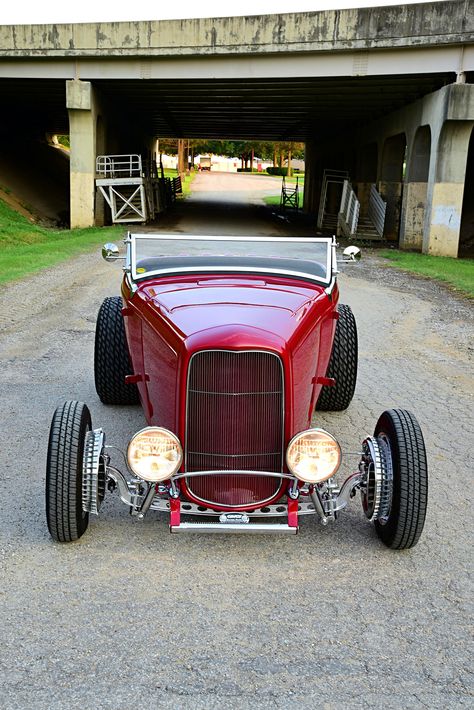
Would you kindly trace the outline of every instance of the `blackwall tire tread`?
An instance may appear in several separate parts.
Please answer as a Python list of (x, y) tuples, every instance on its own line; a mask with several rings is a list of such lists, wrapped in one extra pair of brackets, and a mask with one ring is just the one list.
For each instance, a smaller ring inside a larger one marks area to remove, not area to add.
[(384, 544), (393, 549), (409, 549), (417, 544), (425, 523), (428, 491), (428, 470), (425, 446), (421, 429), (414, 415), (404, 409), (391, 409), (382, 414), (376, 425), (374, 435), (385, 434), (389, 439), (392, 452), (392, 460), (394, 477), (392, 506), (387, 523), (374, 522), (377, 534)]
[(316, 405), (316, 410), (323, 411), (344, 411), (350, 404), (354, 394), (357, 378), (358, 356), (358, 343), (356, 322), (351, 308), (343, 304), (338, 305), (339, 318), (337, 322), (331, 356), (326, 375), (330, 378), (334, 378), (336, 382), (335, 386), (323, 386)]
[(46, 513), (48, 529), (53, 539), (59, 542), (71, 542), (81, 538), (88, 526), (88, 514), (82, 511), (82, 470), (85, 435), (91, 428), (91, 418), (88, 408), (84, 403), (76, 401), (67, 401), (57, 408), (54, 414), (50, 430), (47, 459), (46, 480)]
[(133, 373), (127, 345), (122, 310), (122, 297), (107, 297), (101, 305), (97, 318), (95, 338), (94, 363), (95, 386), (98, 396), (104, 404), (119, 405), (131, 405), (139, 403), (138, 387), (134, 384), (125, 385), (125, 377)]

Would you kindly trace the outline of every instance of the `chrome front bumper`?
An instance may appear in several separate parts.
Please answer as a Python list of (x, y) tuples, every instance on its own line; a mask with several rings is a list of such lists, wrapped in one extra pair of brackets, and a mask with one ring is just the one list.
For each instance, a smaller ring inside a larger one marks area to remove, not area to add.
[(170, 529), (170, 533), (184, 533), (239, 534), (272, 534), (277, 533), (296, 534), (299, 528), (293, 527), (286, 524), (252, 523), (240, 523), (236, 524), (230, 523), (197, 523), (184, 522), (176, 526), (171, 524)]
[[(337, 512), (343, 509), (363, 481), (363, 473), (359, 471), (349, 476), (339, 489), (331, 480), (324, 482), (324, 490), (311, 487), (304, 495), (302, 491), (297, 491), (294, 498), (289, 489), (287, 501), (262, 507), (242, 514), (236, 511), (230, 511), (229, 515), (242, 516), (246, 519), (224, 519), (228, 514), (181, 499), (175, 481), (187, 474), (181, 474), (173, 478), (170, 485), (147, 484), (137, 479), (129, 480), (115, 467), (106, 465), (107, 483), (118, 490), (121, 500), (131, 508), (131, 514), (141, 521), (150, 510), (167, 512), (170, 516), (170, 532), (175, 533), (225, 533), (240, 534), (245, 533), (258, 534), (277, 533), (296, 534), (298, 530), (298, 519), (300, 515), (315, 514), (325, 526), (330, 519), (335, 519)], [(181, 515), (219, 517), (219, 522), (181, 522)], [(289, 523), (254, 522), (255, 518), (269, 518), (286, 516)], [(229, 472), (213, 471), (191, 473), (191, 475), (222, 475)], [(272, 475), (295, 480), (287, 474), (254, 472), (258, 475)]]

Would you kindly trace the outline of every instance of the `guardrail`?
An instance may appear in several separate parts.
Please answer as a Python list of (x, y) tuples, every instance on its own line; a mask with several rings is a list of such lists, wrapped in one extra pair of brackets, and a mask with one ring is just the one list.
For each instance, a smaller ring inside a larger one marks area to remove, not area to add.
[(368, 211), (368, 215), (380, 237), (383, 237), (385, 218), (387, 205), (373, 183), (371, 186)]
[(351, 237), (356, 234), (360, 209), (360, 203), (348, 180), (344, 180), (339, 213), (338, 216), (338, 233), (340, 236)]
[(128, 154), (126, 155), (105, 155), (97, 156), (96, 161), (96, 174), (108, 178), (142, 177), (142, 160), (140, 155), (134, 154)]

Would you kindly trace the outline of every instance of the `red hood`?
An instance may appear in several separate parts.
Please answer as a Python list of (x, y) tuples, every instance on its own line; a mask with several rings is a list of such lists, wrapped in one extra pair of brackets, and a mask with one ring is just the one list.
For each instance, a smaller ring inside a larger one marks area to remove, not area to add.
[(186, 281), (174, 279), (162, 279), (147, 283), (140, 289), (149, 304), (156, 308), (164, 320), (168, 321), (177, 334), (193, 348), (218, 338), (221, 346), (245, 347), (253, 345), (253, 339), (260, 347), (265, 343), (279, 349), (287, 343), (307, 320), (305, 316), (312, 310), (312, 323), (327, 306), (327, 297), (322, 286), (292, 279), (244, 277), (216, 277), (208, 276)]

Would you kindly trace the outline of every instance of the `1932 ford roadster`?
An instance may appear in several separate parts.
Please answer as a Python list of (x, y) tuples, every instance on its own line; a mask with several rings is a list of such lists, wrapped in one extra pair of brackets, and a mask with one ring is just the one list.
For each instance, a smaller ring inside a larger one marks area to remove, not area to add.
[[(332, 238), (207, 237), (155, 234), (127, 234), (125, 258), (115, 245), (105, 245), (103, 254), (107, 260), (125, 259), (121, 297), (106, 298), (98, 314), (95, 345), (95, 384), (100, 399), (107, 404), (141, 404), (148, 425), (130, 437), (123, 471), (112, 465), (103, 430), (92, 428), (89, 410), (83, 402), (69, 401), (56, 409), (51, 426), (47, 461), (46, 506), (48, 527), (55, 541), (75, 541), (86, 531), (90, 513), (97, 514), (107, 492), (115, 491), (139, 520), (151, 510), (167, 514), (171, 532), (297, 533), (299, 517), (310, 513), (327, 525), (360, 490), (363, 511), (382, 541), (390, 548), (403, 549), (415, 546), (423, 529), (427, 499), (427, 465), (422, 432), (413, 414), (396, 408), (382, 413), (372, 435), (363, 440), (352, 472), (341, 485), (335, 478), (343, 455), (335, 437), (317, 426), (317, 410), (343, 410), (349, 406), (355, 389), (357, 368), (357, 330), (351, 308), (338, 304), (336, 245)], [(316, 427), (310, 426), (316, 409)], [(350, 260), (356, 248), (347, 249)]]

